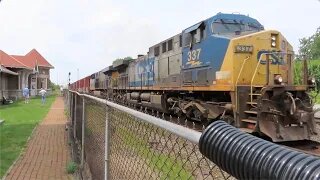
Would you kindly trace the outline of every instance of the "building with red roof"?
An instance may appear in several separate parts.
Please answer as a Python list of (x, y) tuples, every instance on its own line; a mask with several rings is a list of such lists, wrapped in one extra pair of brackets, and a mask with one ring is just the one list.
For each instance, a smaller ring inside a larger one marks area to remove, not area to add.
[(25, 55), (10, 55), (0, 49), (0, 88), (1, 92), (0, 93), (0, 100), (2, 97), (11, 98), (18, 98), (22, 96), (22, 88), (29, 87), (31, 95), (36, 95), (38, 90), (42, 88), (48, 89), (50, 81), (50, 69), (54, 68), (36, 49), (32, 49), (30, 52)]

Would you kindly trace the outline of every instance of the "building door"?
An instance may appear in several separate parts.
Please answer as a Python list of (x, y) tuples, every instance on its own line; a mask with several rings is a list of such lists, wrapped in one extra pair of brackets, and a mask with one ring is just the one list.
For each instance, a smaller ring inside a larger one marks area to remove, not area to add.
[(35, 96), (36, 94), (36, 85), (37, 87), (36, 78), (34, 77), (31, 78), (30, 91), (31, 89), (30, 94), (31, 96)]

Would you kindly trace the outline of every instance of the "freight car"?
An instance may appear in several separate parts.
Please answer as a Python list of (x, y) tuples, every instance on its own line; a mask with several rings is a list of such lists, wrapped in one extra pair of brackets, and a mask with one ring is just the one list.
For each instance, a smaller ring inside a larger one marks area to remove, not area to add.
[(90, 76), (83, 78), (71, 84), (70, 83), (69, 89), (71, 89), (75, 91), (83, 92), (88, 93), (90, 89), (89, 87), (90, 83)]
[[(303, 140), (308, 139), (316, 133), (312, 107), (312, 101), (307, 91), (314, 86), (315, 80), (311, 77), (306, 77), (305, 85), (293, 85), (293, 48), (281, 33), (275, 30), (266, 30), (256, 19), (243, 15), (218, 13), (217, 15), (202, 21), (163, 41), (149, 48), (148, 55), (140, 55), (134, 60), (118, 60), (102, 72), (105, 76), (104, 81), (109, 85), (101, 89), (107, 89), (107, 96), (115, 101), (139, 107), (154, 109), (163, 112), (185, 117), (191, 120), (207, 123), (218, 119), (222, 119), (246, 132), (258, 134), (269, 138), (275, 142)], [(96, 75), (95, 79), (100, 81), (100, 76)]]

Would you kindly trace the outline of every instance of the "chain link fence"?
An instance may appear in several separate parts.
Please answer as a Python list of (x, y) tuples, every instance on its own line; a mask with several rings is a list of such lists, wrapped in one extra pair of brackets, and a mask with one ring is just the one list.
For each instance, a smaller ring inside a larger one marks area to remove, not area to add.
[[(69, 125), (70, 137), (72, 141), (73, 157), (75, 162), (79, 163), (79, 177), (83, 179), (189, 179), (235, 179), (225, 172), (201, 154), (197, 143), (193, 135), (200, 137), (201, 133), (183, 127), (158, 118), (146, 115), (147, 118), (137, 115), (141, 113), (113, 103), (87, 95), (82, 95), (66, 91), (65, 90), (64, 94), (67, 113), (69, 117)], [(157, 120), (152, 122), (150, 119)]]

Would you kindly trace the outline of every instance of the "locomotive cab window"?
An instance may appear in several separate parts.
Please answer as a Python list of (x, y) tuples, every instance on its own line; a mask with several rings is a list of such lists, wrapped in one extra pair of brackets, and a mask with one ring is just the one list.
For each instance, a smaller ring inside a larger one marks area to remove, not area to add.
[(191, 32), (192, 40), (192, 44), (199, 43), (200, 41), (200, 37), (201, 39), (200, 34), (200, 29), (196, 29), (198, 30)]
[(194, 44), (199, 43), (204, 39), (205, 39), (206, 35), (205, 30), (205, 24), (203, 23), (199, 24), (198, 25), (196, 28), (191, 27), (190, 29), (187, 29), (183, 35), (183, 45), (186, 46), (190, 46)]
[(230, 35), (240, 35), (242, 31), (243, 32), (247, 32), (249, 31), (253, 32), (257, 32), (264, 29), (260, 26), (254, 23), (245, 23), (242, 21), (241, 21), (226, 19), (215, 20), (211, 25), (212, 31), (215, 34), (220, 34), (225, 35), (223, 34)]
[(160, 47), (158, 46), (154, 48), (154, 56), (159, 56), (160, 52)]

